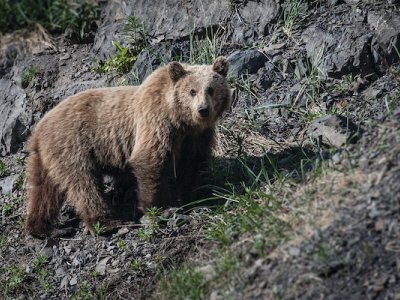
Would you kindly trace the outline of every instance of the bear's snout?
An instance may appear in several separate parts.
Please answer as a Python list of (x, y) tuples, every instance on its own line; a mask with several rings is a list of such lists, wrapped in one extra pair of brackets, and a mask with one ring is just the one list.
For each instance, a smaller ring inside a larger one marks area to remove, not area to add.
[(208, 106), (204, 105), (200, 105), (202, 106), (199, 106), (198, 111), (201, 117), (203, 118), (207, 118), (209, 115), (209, 110)]

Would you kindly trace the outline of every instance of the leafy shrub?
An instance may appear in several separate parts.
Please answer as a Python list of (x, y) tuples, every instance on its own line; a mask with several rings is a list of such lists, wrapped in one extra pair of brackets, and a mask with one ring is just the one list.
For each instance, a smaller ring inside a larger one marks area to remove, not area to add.
[(63, 33), (67, 29), (72, 30), (72, 37), (81, 41), (87, 38), (89, 33), (94, 30), (96, 26), (95, 21), (99, 18), (100, 10), (95, 2), (87, 0), (82, 1), (76, 0), (18, 0), (14, 1), (6, 0), (0, 0), (0, 31), (7, 32), (21, 28), (31, 26), (36, 24), (40, 24), (45, 28), (52, 33)]

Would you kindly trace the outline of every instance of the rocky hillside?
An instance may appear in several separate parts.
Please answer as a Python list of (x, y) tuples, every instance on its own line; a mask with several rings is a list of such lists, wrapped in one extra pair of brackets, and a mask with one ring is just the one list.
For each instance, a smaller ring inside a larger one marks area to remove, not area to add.
[[(277, 0), (243, 1), (239, 0), (89, 1), (0, 1), (0, 299), (371, 299), (400, 299), (400, 0)], [(25, 182), (26, 142), (33, 128), (46, 112), (68, 96), (93, 87), (138, 84), (157, 67), (173, 60), (206, 65), (219, 55), (226, 55), (230, 62), (229, 82), (235, 90), (232, 108), (223, 118), (218, 127), (218, 141), (209, 172), (203, 175), (198, 200), (189, 205), (163, 210), (154, 208), (139, 222), (134, 221), (133, 187), (123, 191), (115, 190), (112, 181), (107, 180), (107, 198), (116, 210), (128, 215), (114, 232), (106, 232), (100, 224), (96, 228), (97, 238), (84, 234), (79, 220), (69, 206), (63, 207), (60, 227), (69, 228), (64, 236), (38, 240), (23, 233), (26, 189)]]

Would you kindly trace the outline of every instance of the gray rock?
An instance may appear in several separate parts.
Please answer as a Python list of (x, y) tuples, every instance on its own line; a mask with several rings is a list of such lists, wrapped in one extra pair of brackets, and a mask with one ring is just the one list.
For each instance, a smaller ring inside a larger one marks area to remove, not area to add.
[(218, 1), (210, 0), (181, 2), (181, 0), (166, 0), (149, 2), (145, 0), (119, 1), (109, 1), (104, 11), (104, 18), (96, 34), (93, 47), (93, 53), (101, 59), (114, 55), (116, 49), (112, 46), (111, 41), (119, 41), (123, 46), (127, 38), (123, 32), (125, 20), (130, 16), (135, 16), (139, 21), (143, 22), (148, 32), (148, 36), (152, 38), (152, 44), (164, 41), (178, 41), (187, 40), (190, 35), (195, 33), (200, 36), (213, 33), (230, 18), (230, 24), (234, 30), (231, 37), (232, 43), (251, 44), (257, 38), (266, 34), (268, 30), (267, 26), (278, 17), (280, 6), (277, 2), (272, 0), (248, 1), (236, 5), (234, 9), (230, 1)]
[(95, 268), (95, 271), (101, 275), (105, 275), (107, 262), (112, 258), (109, 256), (105, 258), (104, 258), (98, 262), (98, 263)]
[(152, 54), (148, 51), (142, 51), (139, 55), (136, 61), (133, 66), (131, 71), (128, 76), (130, 83), (134, 84), (135, 85), (139, 84), (159, 66), (161, 62), (160, 61), (156, 56), (157, 55)]
[(13, 81), (5, 79), (0, 79), (0, 140), (0, 156), (4, 156), (15, 152), (21, 144), (26, 138), (28, 133), (28, 128), (32, 118), (31, 110), (27, 109), (26, 99), (26, 95), (23, 89), (17, 86)]
[(235, 52), (229, 56), (228, 55), (228, 60), (230, 64), (228, 75), (228, 77), (239, 77), (242, 75), (251, 74), (255, 74), (261, 68), (265, 66), (265, 64), (268, 60), (266, 56), (260, 52), (252, 49), (253, 50), (237, 51)]
[(111, 43), (113, 41), (118, 41), (122, 43), (126, 40), (123, 31), (125, 21), (130, 16), (134, 16), (140, 21), (144, 23), (147, 29), (149, 34), (155, 41), (176, 40), (186, 37), (195, 29), (201, 29), (210, 28), (219, 24), (229, 15), (229, 2), (218, 2), (211, 0), (189, 2), (183, 5), (181, 0), (166, 0), (150, 2), (145, 0), (128, 1), (124, 1), (110, 1), (104, 11), (105, 17), (95, 37), (93, 51), (97, 55), (102, 59), (113, 54), (115, 50)]
[(76, 285), (78, 283), (78, 279), (76, 275), (75, 275), (69, 280), (69, 284), (72, 286)]
[(123, 227), (121, 228), (117, 231), (116, 236), (125, 236), (128, 232), (129, 234), (129, 229), (127, 227)]
[[(245, 2), (237, 6), (236, 12), (233, 16), (232, 24), (235, 29), (231, 40), (235, 43), (243, 44), (244, 41), (247, 44), (255, 38), (268, 34), (268, 25), (272, 23), (279, 16), (280, 10), (280, 6), (277, 1), (269, 0), (262, 0), (258, 1), (242, 1)], [(234, 1), (226, 1), (230, 3)]]
[(312, 62), (324, 76), (339, 77), (345, 74), (352, 73), (370, 74), (373, 70), (369, 44), (372, 34), (365, 25), (360, 22), (355, 22), (351, 25), (336, 26), (336, 24), (331, 24), (324, 28), (322, 26), (314, 24), (310, 26), (303, 32), (302, 36), (308, 56)]
[(310, 137), (319, 139), (320, 137), (322, 142), (337, 147), (342, 147), (347, 143), (355, 140), (357, 132), (357, 128), (351, 121), (346, 118), (342, 116), (334, 115), (327, 115), (313, 121), (307, 129), (307, 133)]
[(14, 175), (11, 175), (5, 178), (0, 180), (0, 190), (3, 194), (7, 194), (12, 192), (15, 187), (15, 185), (19, 176), (18, 174)]
[(291, 256), (299, 256), (300, 254), (300, 248), (293, 246), (292, 246), (288, 248), (288, 251)]
[(386, 64), (389, 65), (394, 62), (400, 60), (396, 49), (400, 49), (400, 14), (394, 11), (390, 12), (382, 11), (372, 11), (368, 13), (367, 21), (370, 26), (374, 29), (374, 36), (371, 43), (371, 48), (373, 55), (375, 63), (379, 63), (383, 60), (386, 60)]

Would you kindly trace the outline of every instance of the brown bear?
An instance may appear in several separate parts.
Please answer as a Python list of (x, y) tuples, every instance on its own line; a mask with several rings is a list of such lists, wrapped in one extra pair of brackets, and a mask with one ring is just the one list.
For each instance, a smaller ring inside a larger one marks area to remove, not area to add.
[(172, 62), (154, 71), (140, 86), (91, 89), (77, 94), (68, 98), (49, 111), (37, 125), (29, 142), (29, 156), (27, 168), (28, 190), (26, 231), (34, 236), (43, 236), (50, 233), (57, 222), (61, 206), (66, 201), (73, 206), (89, 231), (93, 235), (93, 224), (109, 216), (109, 208), (102, 194), (103, 174), (116, 170), (128, 170), (136, 177), (138, 208), (143, 214), (150, 207), (156, 204), (157, 196), (162, 200), (162, 187), (163, 175), (167, 172), (174, 174), (178, 199), (191, 191), (200, 167), (210, 158), (215, 135), (214, 131), (217, 120), (231, 103), (231, 93), (226, 78), (229, 64), (225, 57), (217, 57), (212, 66), (204, 65), (191, 65)]

